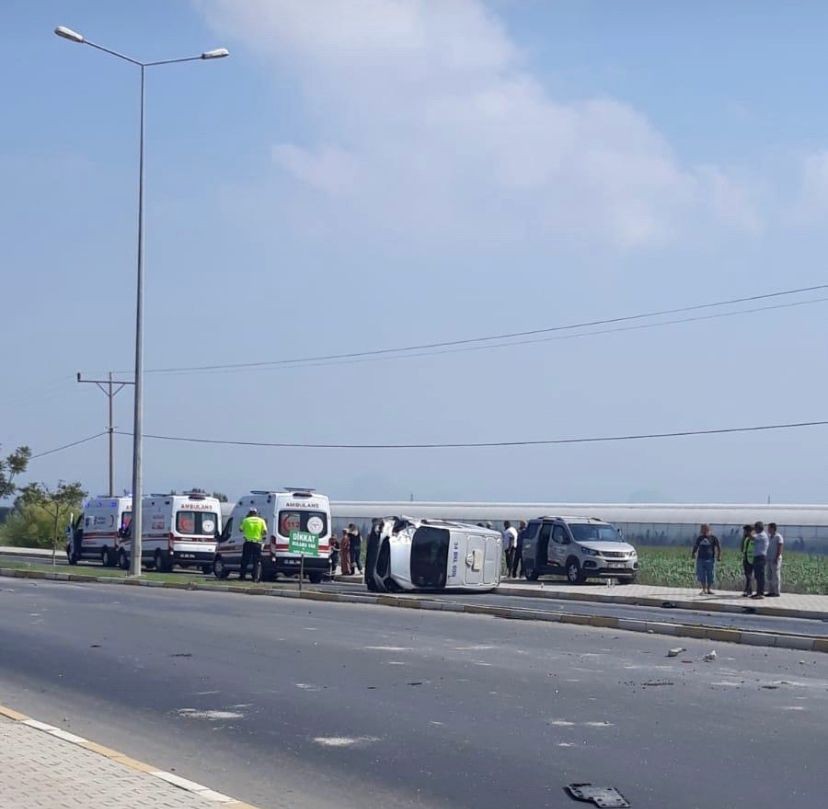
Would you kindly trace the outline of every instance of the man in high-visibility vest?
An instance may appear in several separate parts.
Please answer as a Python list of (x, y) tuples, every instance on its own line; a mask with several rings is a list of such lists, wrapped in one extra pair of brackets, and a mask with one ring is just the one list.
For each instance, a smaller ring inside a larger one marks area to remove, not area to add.
[(245, 580), (248, 564), (252, 564), (252, 579), (257, 582), (260, 578), (261, 569), (259, 563), (261, 558), (262, 546), (267, 534), (267, 523), (258, 514), (256, 508), (251, 508), (240, 524), (240, 529), (244, 537), (240, 573), (240, 579)]

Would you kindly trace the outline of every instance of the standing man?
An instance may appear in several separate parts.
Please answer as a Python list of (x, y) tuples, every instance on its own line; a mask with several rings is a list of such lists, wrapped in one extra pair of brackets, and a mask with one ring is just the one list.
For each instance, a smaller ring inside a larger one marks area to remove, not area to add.
[(527, 524), (525, 520), (519, 520), (515, 551), (513, 553), (510, 574), (513, 579), (518, 578), (519, 572), (522, 573), (522, 555), (523, 545)]
[(506, 564), (506, 572), (507, 578), (511, 576), (512, 565), (517, 545), (517, 531), (509, 521), (504, 521), (504, 530), (502, 534), (502, 540)]
[(754, 575), (756, 582), (756, 592), (750, 597), (754, 599), (763, 599), (765, 590), (765, 579), (767, 556), (769, 544), (769, 538), (764, 528), (763, 522), (757, 521), (754, 526), (753, 551), (754, 549), (753, 568)]
[(715, 561), (721, 561), (721, 546), (717, 537), (711, 533), (709, 524), (702, 524), (700, 533), (695, 542), (691, 555), (696, 561), (697, 578), (702, 588), (701, 594), (713, 594), (712, 588), (715, 578)]
[(353, 574), (357, 569), (361, 575), (363, 573), (361, 561), (361, 546), (362, 538), (358, 528), (353, 522), (348, 527), (350, 538), (350, 550), (351, 570)]
[(251, 578), (257, 583), (260, 579), (261, 569), (259, 564), (261, 557), (262, 545), (267, 534), (267, 524), (258, 514), (258, 510), (252, 507), (239, 526), (244, 538), (240, 570), (240, 580), (245, 580), (248, 564), (252, 564)]
[(782, 555), (784, 540), (783, 536), (778, 532), (776, 523), (772, 522), (768, 525), (769, 531), (769, 542), (767, 560), (767, 595), (771, 597), (779, 597), (781, 588), (781, 577)]
[(745, 581), (743, 593), (743, 597), (750, 597), (753, 592), (752, 586), (753, 572), (753, 528), (749, 525), (743, 525), (743, 536), (741, 542), (741, 556)]
[(352, 575), (350, 548), (350, 534), (348, 529), (343, 529), (340, 541), (340, 567), (342, 576), (348, 576)]

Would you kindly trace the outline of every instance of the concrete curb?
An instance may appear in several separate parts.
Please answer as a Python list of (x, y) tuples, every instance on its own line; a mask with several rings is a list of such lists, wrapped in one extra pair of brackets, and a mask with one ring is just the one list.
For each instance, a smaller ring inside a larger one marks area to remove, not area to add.
[(541, 590), (518, 585), (501, 584), (497, 591), (501, 594), (509, 596), (551, 599), (598, 603), (613, 603), (637, 606), (651, 606), (675, 609), (703, 610), (713, 612), (721, 612), (735, 614), (752, 614), (765, 616), (820, 620), (828, 620), (828, 611), (803, 610), (752, 603), (748, 605), (729, 604), (705, 601), (700, 602), (682, 598), (668, 598), (657, 596), (631, 596), (618, 593), (611, 594), (598, 592), (594, 593), (570, 592), (558, 589)]
[(96, 743), (48, 724), (40, 722), (10, 708), (0, 705), (0, 716), (27, 726), (102, 756), (135, 771), (150, 775), (160, 780), (205, 799), (235, 809), (257, 809), (256, 807), (213, 790), (208, 787), (181, 777), (130, 757), (120, 752)]
[(306, 590), (302, 592), (263, 587), (242, 587), (234, 585), (206, 585), (194, 583), (174, 583), (57, 573), (0, 568), (0, 576), (86, 583), (99, 583), (211, 592), (226, 592), (245, 595), (301, 599), (323, 602), (347, 603), (472, 614), (515, 620), (528, 620), (620, 630), (759, 646), (828, 653), (828, 638), (786, 633), (732, 629), (608, 616), (571, 613), (552, 613), (534, 609), (439, 601), (418, 596), (383, 594), (346, 594)]

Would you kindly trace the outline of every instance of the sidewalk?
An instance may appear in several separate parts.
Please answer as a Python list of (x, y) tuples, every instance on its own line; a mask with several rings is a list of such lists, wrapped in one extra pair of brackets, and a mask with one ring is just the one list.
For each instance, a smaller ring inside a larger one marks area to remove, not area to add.
[(72, 807), (91, 809), (207, 809), (222, 806), (242, 809), (248, 805), (103, 747), (0, 706), (0, 805), (6, 809), (66, 809)]
[(558, 580), (533, 583), (516, 580), (503, 579), (497, 593), (513, 596), (542, 597), (568, 600), (666, 607), (707, 611), (731, 612), (794, 618), (828, 619), (828, 595), (782, 594), (777, 598), (753, 599), (742, 597), (741, 593), (724, 591), (711, 595), (700, 595), (697, 589), (662, 587), (644, 585), (615, 585), (599, 584), (572, 585)]

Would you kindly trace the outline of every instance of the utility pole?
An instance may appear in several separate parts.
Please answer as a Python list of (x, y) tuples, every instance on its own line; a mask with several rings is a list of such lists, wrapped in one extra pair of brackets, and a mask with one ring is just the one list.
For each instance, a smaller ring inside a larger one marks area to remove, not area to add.
[(77, 372), (77, 383), (95, 384), (107, 397), (108, 401), (108, 497), (114, 497), (114, 445), (113, 402), (114, 397), (127, 385), (134, 385), (133, 381), (112, 380), (112, 372), (108, 372), (107, 380), (83, 379), (81, 372)]

